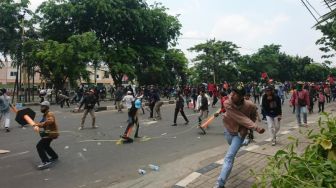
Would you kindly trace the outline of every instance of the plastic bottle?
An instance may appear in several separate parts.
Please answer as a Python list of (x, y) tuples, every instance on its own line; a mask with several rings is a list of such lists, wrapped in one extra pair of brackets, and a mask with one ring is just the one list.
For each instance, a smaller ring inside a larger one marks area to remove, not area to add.
[(159, 171), (159, 166), (153, 165), (154, 164), (149, 164), (150, 169), (154, 170), (155, 171)]
[(139, 169), (138, 172), (139, 174), (144, 175), (146, 174), (146, 171), (142, 169)]

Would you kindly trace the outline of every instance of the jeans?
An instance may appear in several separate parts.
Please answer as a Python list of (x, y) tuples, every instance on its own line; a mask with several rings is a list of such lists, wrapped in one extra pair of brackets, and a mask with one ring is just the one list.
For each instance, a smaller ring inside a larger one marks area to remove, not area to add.
[(297, 121), (298, 125), (301, 125), (302, 124), (301, 119), (301, 112), (303, 115), (303, 123), (306, 124), (307, 122), (307, 107), (305, 106), (295, 106), (295, 109)]
[(203, 120), (207, 118), (208, 117), (208, 113), (209, 113), (208, 109), (204, 110), (200, 110), (200, 113), (198, 117), (199, 123), (199, 125), (201, 125)]
[(242, 143), (245, 140), (239, 134), (235, 135), (230, 134), (227, 130), (225, 130), (224, 135), (226, 139), (230, 146), (229, 147), (224, 159), (224, 161), (221, 172), (217, 180), (219, 186), (224, 186), (229, 176), (232, 169), (235, 157), (237, 153), (240, 148)]

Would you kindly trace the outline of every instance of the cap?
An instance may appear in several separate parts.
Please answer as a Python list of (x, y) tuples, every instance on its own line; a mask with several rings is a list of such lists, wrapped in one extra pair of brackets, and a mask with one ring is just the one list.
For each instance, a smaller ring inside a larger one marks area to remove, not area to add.
[(39, 105), (44, 106), (50, 107), (50, 102), (46, 101), (44, 101)]
[(243, 97), (244, 96), (245, 96), (246, 91), (243, 83), (241, 82), (239, 83), (238, 83), (234, 86), (232, 90), (238, 94)]
[(127, 94), (132, 94), (132, 92), (131, 91), (127, 91)]

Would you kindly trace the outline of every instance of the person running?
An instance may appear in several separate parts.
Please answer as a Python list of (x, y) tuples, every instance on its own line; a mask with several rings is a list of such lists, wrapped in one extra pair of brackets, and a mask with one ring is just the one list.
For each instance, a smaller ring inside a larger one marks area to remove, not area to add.
[(276, 135), (280, 129), (280, 124), (282, 113), (282, 104), (281, 100), (279, 96), (275, 94), (273, 86), (268, 86), (265, 91), (266, 91), (264, 95), (263, 94), (262, 104), (262, 108), (263, 108), (266, 115), (267, 123), (269, 132), (271, 136), (272, 143), (272, 147), (276, 145)]
[(302, 82), (298, 82), (297, 87), (295, 92), (294, 90), (292, 97), (290, 101), (290, 106), (294, 106), (296, 115), (298, 126), (302, 126), (301, 113), (303, 114), (303, 120), (304, 126), (307, 126), (307, 113), (310, 103), (309, 95), (307, 90), (303, 89), (303, 84)]
[(87, 114), (89, 113), (92, 119), (92, 128), (97, 128), (99, 127), (95, 125), (95, 120), (96, 120), (94, 107), (97, 101), (96, 96), (95, 98), (94, 90), (92, 89), (90, 89), (88, 93), (84, 97), (77, 111), (80, 111), (81, 108), (84, 104), (84, 113), (81, 122), (81, 127), (80, 125), (79, 130), (83, 130), (84, 129), (84, 125)]
[(8, 91), (4, 88), (0, 90), (0, 122), (3, 122), (4, 124), (5, 130), (6, 132), (10, 132), (10, 110), (11, 102), (10, 104), (11, 98), (6, 94), (7, 92)]
[(229, 176), (234, 162), (235, 157), (243, 142), (248, 132), (248, 129), (252, 129), (256, 131), (261, 134), (266, 130), (257, 126), (255, 122), (257, 117), (257, 109), (256, 105), (252, 102), (244, 99), (245, 91), (244, 87), (241, 84), (234, 87), (230, 95), (229, 99), (225, 101), (224, 106), (226, 111), (223, 116), (223, 121), (225, 129), (224, 134), (225, 137), (230, 146), (229, 147), (225, 156), (222, 168), (219, 176), (217, 180), (216, 188), (223, 188), (227, 182)]
[(200, 113), (198, 119), (199, 125), (198, 125), (202, 130), (205, 135), (205, 132), (201, 126), (203, 120), (208, 117), (210, 101), (210, 97), (207, 95), (206, 95), (204, 90), (201, 90), (199, 95), (197, 99), (197, 107), (196, 107), (199, 113)]
[(189, 122), (189, 121), (185, 114), (183, 109), (184, 107), (184, 101), (183, 97), (182, 92), (178, 91), (177, 95), (176, 104), (174, 116), (174, 124), (171, 126), (177, 126), (176, 122), (178, 113), (180, 112), (182, 116), (186, 122), (185, 124), (186, 126)]
[[(36, 146), (39, 156), (42, 162), (38, 167), (39, 169), (43, 169), (49, 167), (50, 164), (57, 161), (58, 159), (58, 155), (50, 146), (51, 142), (59, 137), (58, 127), (56, 123), (55, 117), (53, 113), (49, 111), (50, 105), (49, 101), (45, 101), (41, 103), (41, 111), (43, 114), (41, 121), (33, 126), (35, 130), (39, 131), (41, 138), (37, 145)], [(47, 156), (49, 154), (50, 158)]]

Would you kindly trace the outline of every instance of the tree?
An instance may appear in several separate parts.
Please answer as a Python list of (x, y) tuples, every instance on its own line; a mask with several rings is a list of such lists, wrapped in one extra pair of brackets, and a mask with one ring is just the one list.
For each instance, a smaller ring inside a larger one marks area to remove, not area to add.
[[(63, 42), (73, 34), (79, 34), (86, 32), (93, 31), (101, 43), (102, 59), (108, 66), (115, 84), (120, 85), (123, 77), (126, 73), (129, 77), (139, 77), (150, 72), (152, 70), (164, 70), (164, 55), (170, 46), (175, 46), (181, 25), (176, 16), (171, 16), (166, 13), (166, 8), (157, 3), (149, 7), (146, 2), (141, 0), (103, 0), (99, 1), (85, 0), (49, 0), (41, 5), (37, 11), (39, 17), (42, 34), (46, 39), (55, 40), (59, 42)], [(141, 76), (137, 70), (142, 70)]]
[(47, 80), (54, 84), (56, 90), (64, 89), (66, 81), (70, 81), (71, 84), (75, 84), (77, 80), (82, 79), (89, 80), (89, 73), (86, 69), (87, 65), (91, 62), (95, 61), (99, 61), (100, 55), (100, 45), (94, 33), (83, 33), (85, 34), (71, 36), (66, 43), (60, 43), (56, 41), (51, 40), (45, 41), (30, 41), (34, 47), (31, 51), (30, 58), (36, 60), (42, 76)]
[(188, 49), (189, 51), (193, 51), (199, 53), (193, 60), (195, 64), (197, 70), (195, 71), (199, 72), (203, 82), (212, 82), (216, 83), (219, 79), (220, 81), (227, 80), (232, 76), (227, 75), (232, 73), (228, 71), (226, 75), (219, 71), (222, 70), (226, 70), (233, 64), (237, 62), (240, 55), (238, 51), (239, 47), (235, 44), (231, 42), (225, 41), (217, 41), (214, 39), (206, 42), (207, 43), (202, 43)]

